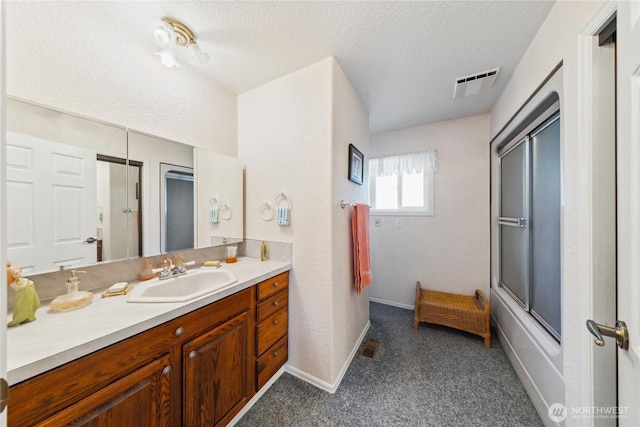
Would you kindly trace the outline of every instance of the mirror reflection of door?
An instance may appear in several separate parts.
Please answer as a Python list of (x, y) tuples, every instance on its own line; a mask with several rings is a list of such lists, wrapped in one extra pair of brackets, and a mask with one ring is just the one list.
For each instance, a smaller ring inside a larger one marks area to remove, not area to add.
[(98, 154), (97, 171), (98, 176), (97, 185), (98, 196), (97, 207), (97, 234), (98, 240), (97, 255), (98, 261), (115, 260), (142, 256), (142, 210), (141, 178), (143, 162), (129, 161), (128, 168), (126, 159)]
[(161, 204), (162, 208), (161, 249), (163, 253), (174, 251), (194, 248), (194, 183), (193, 168), (172, 165), (161, 163)]
[(6, 153), (7, 163), (6, 186), (7, 254), (13, 265), (21, 267), (26, 274), (57, 270), (62, 266), (81, 266), (96, 262), (95, 242), (91, 240), (95, 231), (89, 212), (93, 211), (96, 203), (95, 182), (96, 152), (90, 148), (69, 145), (8, 131)]

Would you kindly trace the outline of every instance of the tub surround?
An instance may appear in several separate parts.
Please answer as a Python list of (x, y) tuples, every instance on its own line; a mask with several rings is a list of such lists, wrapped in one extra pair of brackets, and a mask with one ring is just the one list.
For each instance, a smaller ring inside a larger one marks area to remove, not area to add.
[(506, 292), (503, 288), (495, 286), (491, 291), (491, 299), (492, 321), (495, 333), (514, 370), (520, 379), (533, 404), (542, 418), (548, 407), (557, 402), (562, 402), (564, 398), (566, 385), (563, 376), (563, 355), (561, 345), (548, 335), (527, 313), (523, 312), (517, 304)]
[(48, 303), (44, 303), (37, 313), (37, 321), (9, 329), (7, 340), (7, 363), (9, 384), (13, 385), (98, 350), (164, 323), (254, 285), (270, 277), (291, 269), (290, 261), (269, 260), (262, 262), (257, 258), (240, 256), (237, 263), (221, 265), (233, 272), (238, 279), (236, 285), (218, 293), (182, 303), (127, 303), (127, 296), (101, 298), (100, 294), (108, 285), (95, 291), (94, 299), (88, 306), (74, 311), (59, 313), (50, 312)]

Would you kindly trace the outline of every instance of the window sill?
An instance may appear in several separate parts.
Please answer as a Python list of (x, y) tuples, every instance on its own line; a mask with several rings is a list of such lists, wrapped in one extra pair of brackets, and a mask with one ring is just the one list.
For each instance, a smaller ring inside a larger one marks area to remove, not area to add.
[(392, 210), (370, 210), (370, 216), (413, 216), (420, 217), (422, 216), (426, 217), (430, 217), (434, 216), (434, 212), (424, 211), (414, 211)]

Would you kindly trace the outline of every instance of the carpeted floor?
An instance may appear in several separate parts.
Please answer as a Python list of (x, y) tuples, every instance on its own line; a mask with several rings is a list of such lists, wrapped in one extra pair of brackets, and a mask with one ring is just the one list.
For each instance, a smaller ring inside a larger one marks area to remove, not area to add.
[(335, 395), (329, 394), (287, 373), (283, 374), (239, 422), (235, 426), (350, 426), (537, 426), (543, 425), (497, 340), (492, 336), (492, 349), (485, 348), (481, 337), (438, 326), (421, 324), (418, 332), (412, 328), (413, 316), (412, 311), (371, 302), (371, 325), (366, 338), (381, 342), (379, 349), (373, 360), (356, 354)]

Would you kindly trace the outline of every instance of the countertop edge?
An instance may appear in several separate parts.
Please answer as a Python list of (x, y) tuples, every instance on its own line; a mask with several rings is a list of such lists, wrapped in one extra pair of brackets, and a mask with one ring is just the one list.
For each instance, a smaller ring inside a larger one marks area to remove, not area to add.
[(282, 265), (260, 274), (240, 281), (236, 285), (222, 291), (193, 300), (175, 307), (168, 307), (173, 303), (166, 303), (167, 311), (158, 315), (133, 324), (123, 329), (118, 330), (100, 337), (43, 358), (7, 371), (8, 384), (12, 386), (70, 362), (151, 329), (155, 327), (206, 306), (284, 272), (291, 270), (291, 263), (281, 263)]

